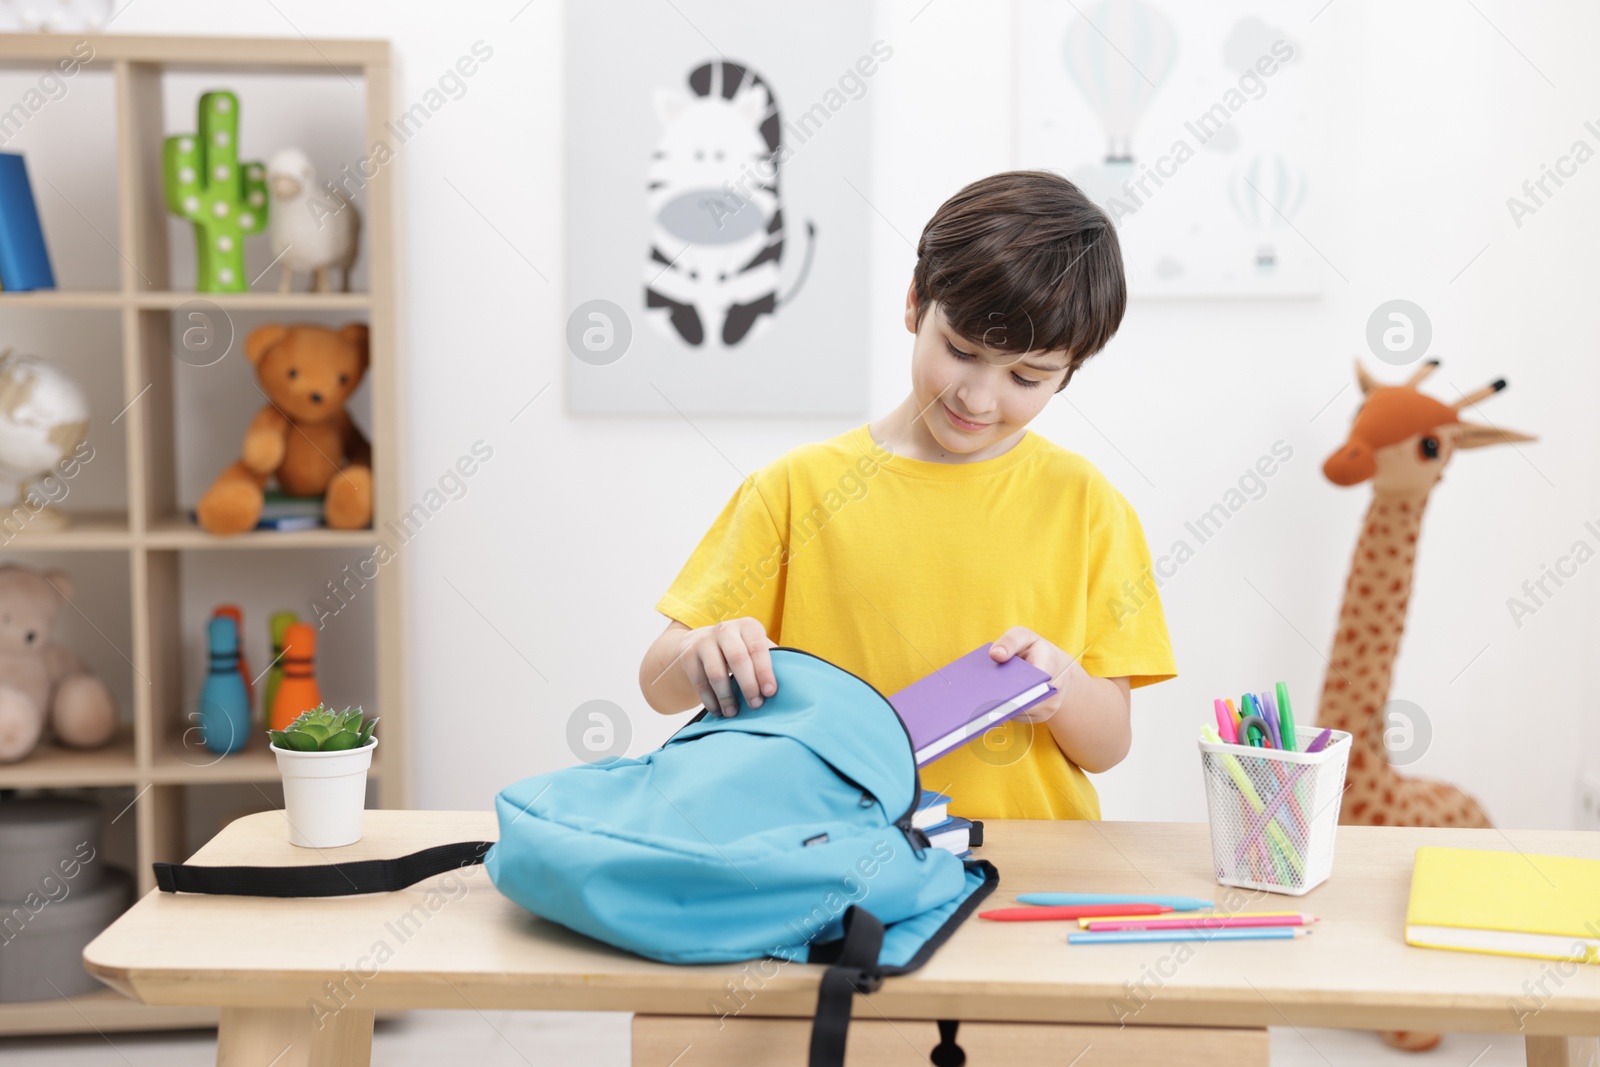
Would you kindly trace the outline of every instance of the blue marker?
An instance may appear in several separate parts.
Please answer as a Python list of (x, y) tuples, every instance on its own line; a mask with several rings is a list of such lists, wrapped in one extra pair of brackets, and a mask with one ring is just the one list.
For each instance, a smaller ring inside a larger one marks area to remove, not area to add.
[(1183, 896), (1089, 893), (1059, 893), (1044, 892), (1020, 894), (1017, 899), (1020, 904), (1054, 906), (1147, 903), (1171, 907), (1176, 911), (1189, 911), (1214, 907), (1212, 901)]

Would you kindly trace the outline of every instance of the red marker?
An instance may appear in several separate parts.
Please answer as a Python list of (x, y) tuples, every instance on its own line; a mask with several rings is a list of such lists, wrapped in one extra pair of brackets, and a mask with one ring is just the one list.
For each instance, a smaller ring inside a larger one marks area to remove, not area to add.
[(1172, 912), (1174, 908), (1164, 905), (1140, 903), (1116, 904), (1040, 906), (995, 909), (979, 913), (979, 918), (1000, 921), (1059, 921), (1101, 916), (1114, 916), (1154, 915)]

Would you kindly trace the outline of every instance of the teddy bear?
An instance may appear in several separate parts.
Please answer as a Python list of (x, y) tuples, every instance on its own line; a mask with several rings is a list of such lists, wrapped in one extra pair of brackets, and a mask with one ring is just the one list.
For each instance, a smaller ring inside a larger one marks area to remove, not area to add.
[(252, 330), (243, 343), (244, 356), (254, 365), (260, 386), (269, 401), (253, 419), (245, 435), (241, 459), (226, 469), (200, 499), (196, 509), (199, 526), (214, 534), (234, 534), (254, 529), (261, 515), (266, 481), (275, 476), (280, 489), (290, 496), (323, 496), (325, 524), (337, 529), (361, 529), (372, 522), (373, 492), (370, 444), (346, 412), (345, 402), (358, 386), (369, 364), (368, 326), (355, 322), (337, 330), (313, 324), (267, 324)]
[(42, 572), (10, 564), (0, 567), (0, 763), (15, 762), (32, 753), (48, 726), (57, 741), (70, 747), (91, 748), (106, 744), (116, 732), (117, 706), (107, 686), (67, 649), (51, 641), (51, 632), (62, 605), (72, 596), (73, 585), (68, 575), (58, 570)]

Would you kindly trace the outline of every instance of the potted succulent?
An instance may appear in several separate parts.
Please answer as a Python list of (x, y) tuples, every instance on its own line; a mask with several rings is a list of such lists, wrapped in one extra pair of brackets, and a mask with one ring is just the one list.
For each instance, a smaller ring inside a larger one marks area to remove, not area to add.
[(367, 774), (378, 739), (373, 735), (377, 719), (366, 720), (360, 708), (335, 711), (320, 705), (302, 713), (284, 729), (267, 731), (283, 782), (290, 843), (300, 847), (329, 848), (352, 844), (360, 840)]

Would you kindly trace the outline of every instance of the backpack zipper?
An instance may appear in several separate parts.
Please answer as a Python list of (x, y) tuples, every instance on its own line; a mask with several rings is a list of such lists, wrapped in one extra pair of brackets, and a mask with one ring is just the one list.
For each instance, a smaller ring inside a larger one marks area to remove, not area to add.
[[(883, 701), (895, 721), (901, 728), (907, 742), (907, 751), (912, 764), (913, 776), (913, 794), (910, 805), (902, 815), (890, 821), (901, 830), (920, 858), (921, 853), (929, 844), (926, 835), (912, 826), (912, 819), (919, 805), (921, 796), (920, 768), (916, 765), (914, 744), (903, 720), (888, 699), (867, 680), (814, 653), (790, 646), (775, 645), (770, 651), (779, 649), (809, 656), (849, 675), (866, 686)], [(689, 726), (701, 721), (711, 712), (704, 705), (699, 713), (664, 742), (663, 747)], [(841, 778), (862, 792), (864, 797), (871, 797), (874, 804), (879, 802), (876, 796), (823, 760)], [(917, 843), (918, 837), (923, 843), (920, 848)]]

